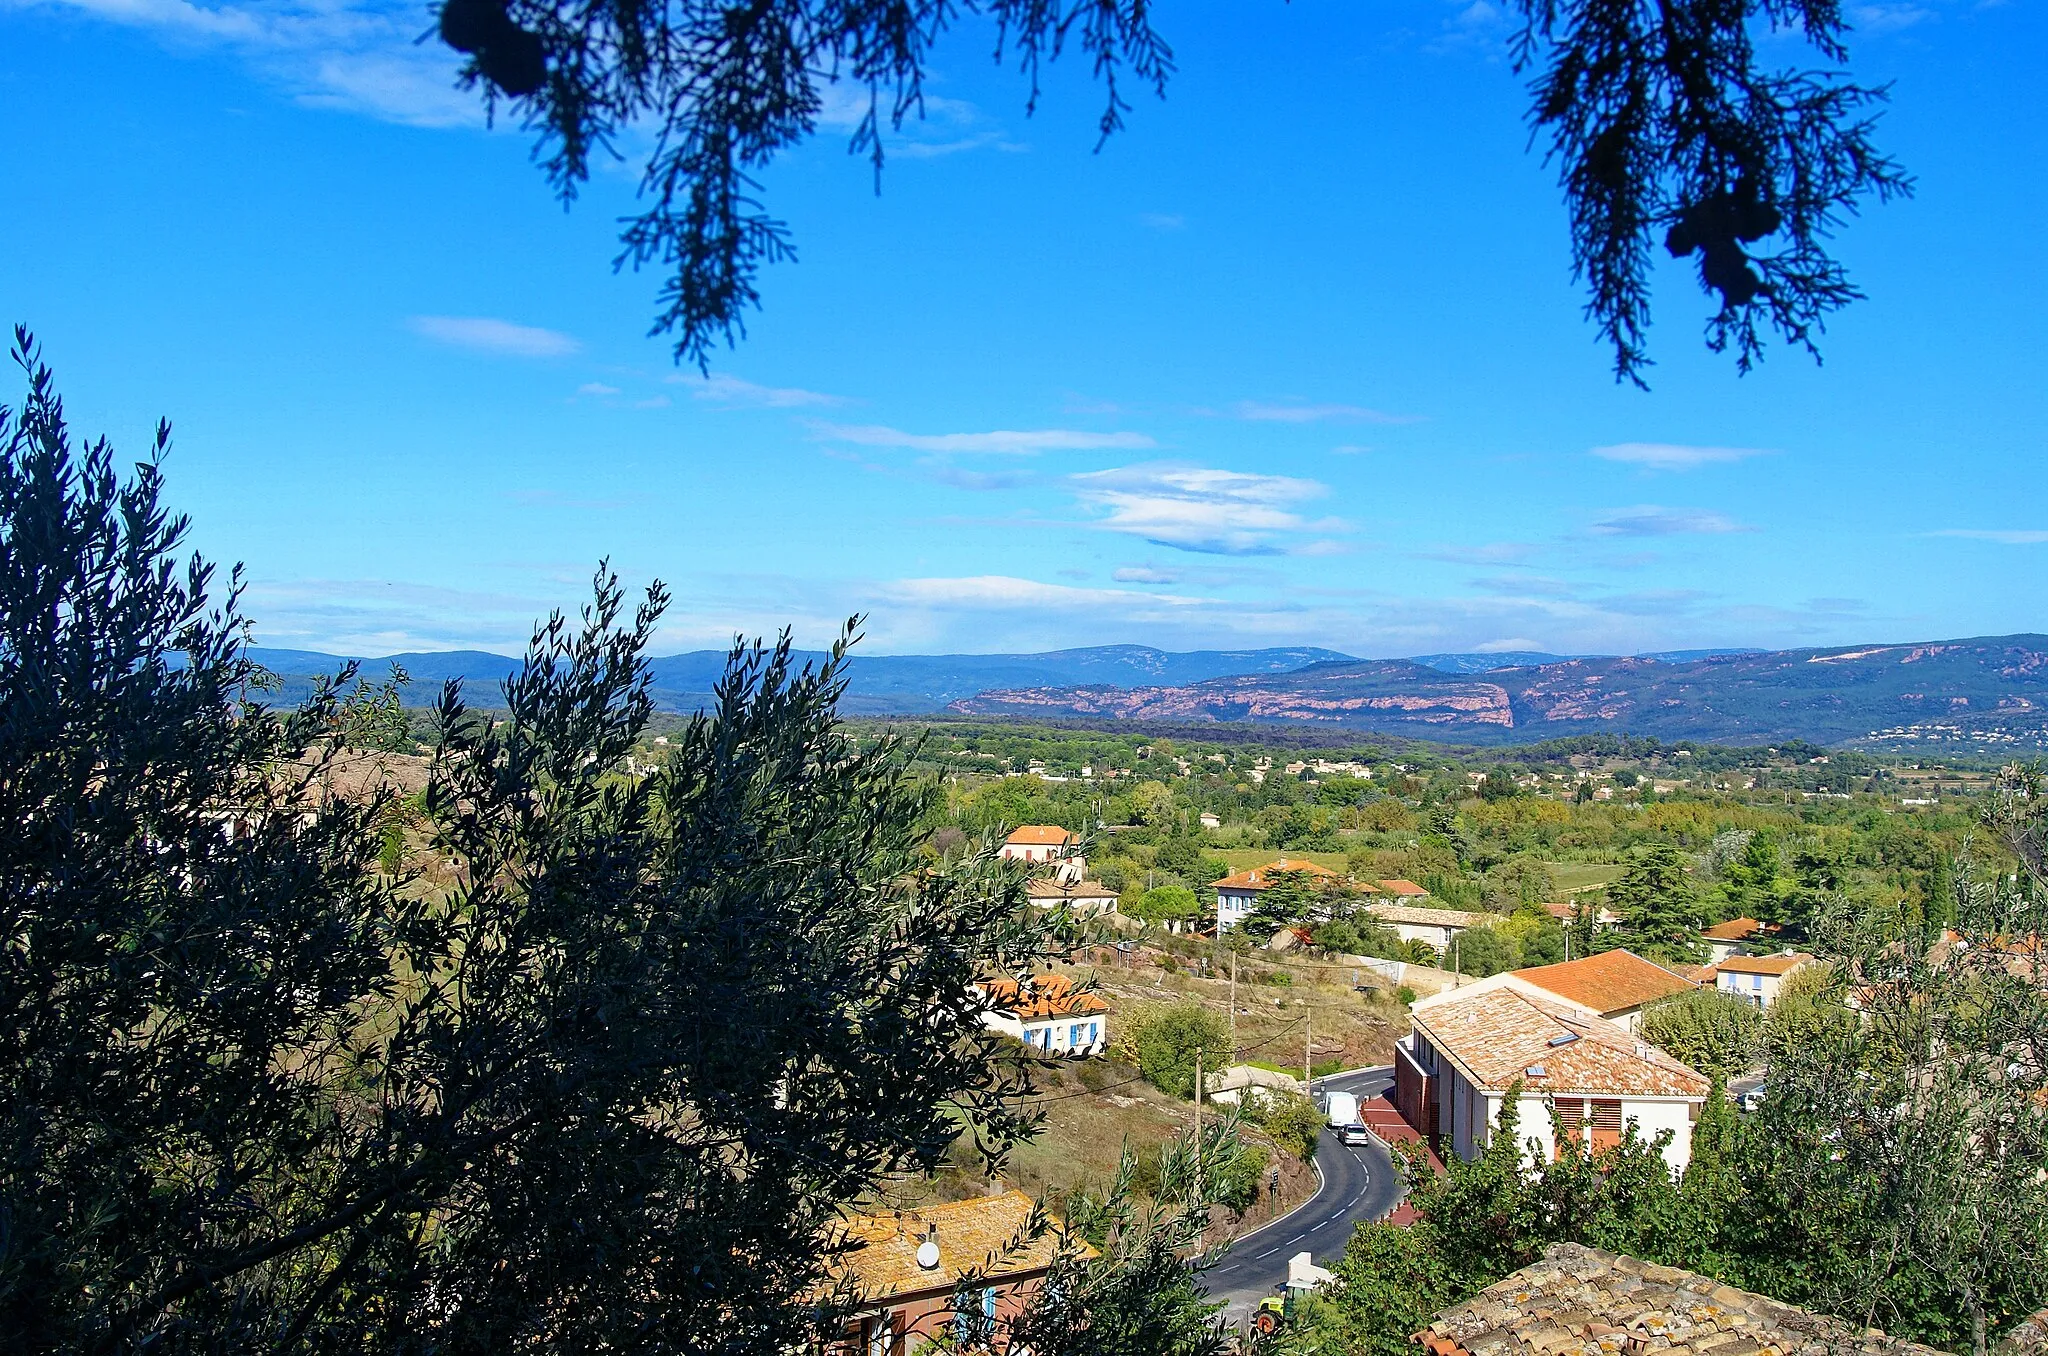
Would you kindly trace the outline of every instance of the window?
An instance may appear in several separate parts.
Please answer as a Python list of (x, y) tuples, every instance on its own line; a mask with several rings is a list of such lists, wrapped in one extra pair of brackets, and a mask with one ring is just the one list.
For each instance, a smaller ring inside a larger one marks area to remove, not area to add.
[(1099, 1039), (1099, 1023), (1091, 1023), (1089, 1026), (1088, 1038), (1091, 1045), (1096, 1043)]
[(1619, 1145), (1623, 1133), (1622, 1105), (1619, 1099), (1592, 1099), (1590, 1104), (1591, 1146), (1595, 1151)]
[(1082, 1028), (1078, 1023), (1069, 1027), (1068, 1043), (1070, 1047), (1077, 1047), (1082, 1043), (1081, 1036)]
[(1586, 1110), (1584, 1098), (1555, 1098), (1553, 1104), (1558, 1132), (1558, 1144), (1554, 1146), (1555, 1156), (1561, 1156), (1564, 1140), (1577, 1140), (1583, 1143), (1585, 1136)]

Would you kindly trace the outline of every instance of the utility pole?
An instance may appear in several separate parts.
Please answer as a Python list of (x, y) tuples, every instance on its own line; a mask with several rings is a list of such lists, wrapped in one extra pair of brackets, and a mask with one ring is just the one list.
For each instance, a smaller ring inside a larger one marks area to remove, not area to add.
[(1312, 1060), (1312, 1001), (1306, 999), (1307, 1007), (1305, 1014), (1304, 1067), (1304, 1085), (1312, 1099), (1313, 1095)]
[(1238, 1045), (1236, 1029), (1236, 1012), (1235, 999), (1237, 979), (1237, 951), (1233, 945), (1230, 954), (1229, 1019), (1230, 1039), (1233, 1062), (1241, 1062), (1242, 1052)]
[(1202, 1049), (1198, 1046), (1195, 1055), (1195, 1093), (1193, 1155), (1194, 1180), (1197, 1198), (1202, 1198), (1202, 1117), (1203, 1075)]

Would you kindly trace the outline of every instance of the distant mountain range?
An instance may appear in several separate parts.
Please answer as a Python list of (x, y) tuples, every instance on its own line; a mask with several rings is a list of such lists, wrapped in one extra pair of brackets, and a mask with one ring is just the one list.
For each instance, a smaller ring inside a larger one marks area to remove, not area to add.
[[(1167, 723), (1252, 722), (1345, 729), (1465, 743), (1518, 743), (1575, 734), (1619, 733), (1746, 744), (1803, 738), (1817, 743), (1961, 744), (1985, 747), (2048, 745), (2048, 636), (2030, 634), (1954, 641), (1779, 651), (1675, 651), (1624, 658), (1530, 653), (1430, 655), (1398, 660), (1366, 660), (1314, 647), (1175, 653), (1139, 646), (1106, 646), (1031, 654), (855, 657), (845, 707), (853, 715), (949, 714), (1035, 720)], [(373, 679), (395, 660), (413, 676), (412, 700), (424, 704), (448, 677), (489, 688), (475, 699), (489, 705), (518, 661), (484, 651), (403, 654), (362, 661)], [(692, 710), (704, 704), (726, 661), (723, 651), (698, 651), (650, 660), (657, 700), (669, 710)], [(289, 696), (344, 662), (341, 657), (306, 651), (258, 648), (251, 656), (286, 679)]]

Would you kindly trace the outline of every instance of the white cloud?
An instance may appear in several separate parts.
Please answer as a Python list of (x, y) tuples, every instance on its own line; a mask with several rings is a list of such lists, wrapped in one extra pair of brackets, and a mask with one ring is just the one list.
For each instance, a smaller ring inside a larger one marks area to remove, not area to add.
[(1472, 647), (1472, 653), (1494, 653), (1541, 651), (1545, 648), (1536, 640), (1526, 637), (1512, 637), (1485, 641)]
[(1179, 582), (1182, 577), (1181, 571), (1142, 566), (1130, 566), (1117, 568), (1111, 576), (1115, 581), (1125, 583), (1171, 584)]
[(1642, 537), (1695, 534), (1720, 534), (1746, 532), (1755, 530), (1713, 509), (1665, 508), (1652, 504), (1611, 511), (1608, 516), (1595, 523), (1590, 530), (1596, 535)]
[(840, 397), (793, 387), (786, 388), (765, 386), (723, 373), (717, 373), (705, 378), (678, 374), (665, 378), (669, 383), (687, 387), (692, 398), (734, 407), (763, 408), (789, 408), (839, 405), (847, 403)]
[(1768, 454), (1764, 449), (1733, 447), (1681, 445), (1661, 443), (1627, 443), (1592, 448), (1589, 455), (1609, 461), (1646, 467), (1653, 470), (1672, 471), (1687, 470), (1710, 464), (1730, 463)]
[(1294, 507), (1327, 494), (1329, 488), (1317, 481), (1169, 463), (1154, 463), (1072, 475), (1069, 481), (1084, 506), (1102, 512), (1098, 527), (1189, 551), (1223, 554), (1285, 554), (1282, 539), (1306, 532), (1333, 530), (1342, 524), (1310, 523)]
[(879, 425), (850, 426), (814, 421), (812, 428), (821, 440), (943, 453), (1033, 454), (1046, 451), (1149, 449), (1157, 445), (1148, 435), (1126, 432), (1101, 433), (1060, 429), (919, 435)]
[(184, 0), (0, 0), (0, 7), (54, 9), (154, 33), (167, 48), (180, 53), (224, 49), (242, 58), (260, 75), (304, 105), (366, 114), (387, 121), (426, 127), (485, 126), (481, 96), (455, 88), (462, 58), (438, 42), (415, 42), (426, 21), (424, 10), (399, 0), (285, 0), (263, 5), (203, 5)]
[(1237, 418), (1257, 422), (1303, 423), (1333, 421), (1363, 422), (1377, 424), (1400, 424), (1418, 422), (1419, 416), (1396, 415), (1357, 405), (1337, 403), (1311, 403), (1295, 401), (1269, 402), (1241, 401), (1231, 408)]
[(1334, 455), (1360, 455), (1370, 453), (1376, 449), (1368, 445), (1352, 444), (1343, 444), (1331, 448)]
[(1086, 588), (1048, 583), (1009, 576), (989, 575), (969, 577), (904, 578), (884, 587), (897, 600), (928, 606), (1011, 609), (1128, 607), (1134, 604), (1161, 604), (1179, 608), (1215, 603), (1216, 599), (1101, 588)]
[(2031, 545), (2048, 543), (2048, 530), (1970, 529), (1946, 529), (1925, 534), (1930, 536), (1978, 540), (2007, 545)]
[(580, 350), (580, 342), (567, 334), (544, 328), (522, 325), (492, 317), (463, 317), (422, 315), (409, 318), (408, 325), (415, 333), (444, 344), (476, 351), (535, 358), (566, 356)]
[(599, 382), (586, 382), (577, 389), (577, 395), (591, 397), (609, 397), (621, 394), (620, 388)]

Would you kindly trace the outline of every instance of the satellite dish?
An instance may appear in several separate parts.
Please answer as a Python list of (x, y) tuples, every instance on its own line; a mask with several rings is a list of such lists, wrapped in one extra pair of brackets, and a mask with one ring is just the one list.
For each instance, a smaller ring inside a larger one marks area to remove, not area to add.
[(921, 1268), (929, 1270), (939, 1266), (940, 1254), (937, 1242), (927, 1238), (919, 1246), (916, 1252), (916, 1261)]

